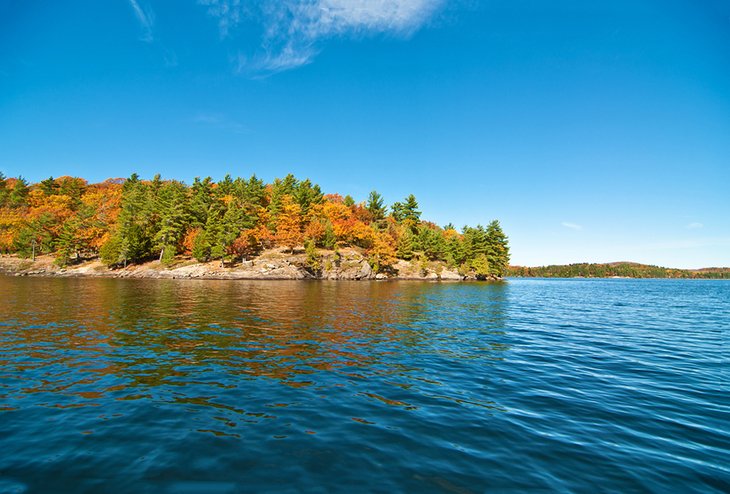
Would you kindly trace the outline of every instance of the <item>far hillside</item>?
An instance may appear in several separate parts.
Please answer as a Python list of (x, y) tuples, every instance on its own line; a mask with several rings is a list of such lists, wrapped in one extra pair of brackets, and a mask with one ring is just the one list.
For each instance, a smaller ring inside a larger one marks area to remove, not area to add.
[(510, 266), (507, 271), (507, 276), (514, 277), (543, 277), (570, 278), (575, 277), (598, 278), (623, 277), (636, 278), (697, 278), (720, 279), (730, 279), (730, 268), (722, 268), (716, 267), (691, 270), (671, 268), (628, 262), (616, 262), (612, 263), (581, 263), (565, 265), (553, 265), (537, 267)]

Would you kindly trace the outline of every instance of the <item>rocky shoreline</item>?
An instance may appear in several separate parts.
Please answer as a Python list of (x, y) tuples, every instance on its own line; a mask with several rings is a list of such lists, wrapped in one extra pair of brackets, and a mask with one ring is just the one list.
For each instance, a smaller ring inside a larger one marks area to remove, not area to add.
[(239, 262), (231, 265), (216, 261), (201, 263), (189, 258), (181, 258), (169, 265), (164, 265), (157, 260), (116, 269), (108, 268), (97, 259), (62, 267), (55, 265), (53, 256), (40, 256), (34, 261), (13, 256), (0, 256), (0, 273), (13, 276), (136, 278), (169, 279), (213, 279), (246, 280), (407, 280), (434, 281), (460, 281), (474, 279), (447, 267), (444, 263), (434, 261), (398, 260), (385, 272), (375, 272), (366, 258), (355, 249), (342, 249), (338, 251), (323, 251), (314, 263), (302, 253), (287, 253), (280, 249), (271, 249), (252, 260)]

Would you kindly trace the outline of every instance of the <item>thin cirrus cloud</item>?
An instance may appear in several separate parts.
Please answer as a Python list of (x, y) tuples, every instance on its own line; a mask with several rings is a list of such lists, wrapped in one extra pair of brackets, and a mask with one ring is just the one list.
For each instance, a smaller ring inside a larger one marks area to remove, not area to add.
[(562, 222), (561, 224), (563, 227), (578, 231), (581, 230), (582, 230), (583, 227), (581, 225), (569, 222)]
[(128, 0), (139, 23), (142, 30), (141, 40), (150, 43), (154, 40), (152, 30), (154, 23), (154, 14), (149, 7), (142, 8), (136, 0)]
[(689, 223), (686, 227), (688, 229), (699, 229), (704, 227), (705, 226), (701, 223), (697, 222), (691, 222), (693, 223)]
[(199, 4), (206, 6), (208, 15), (217, 19), (221, 37), (226, 38), (231, 36), (237, 26), (245, 20), (252, 20), (260, 24), (263, 32), (259, 52), (251, 56), (240, 54), (233, 60), (237, 73), (274, 73), (291, 69), (311, 63), (319, 51), (319, 42), (324, 39), (339, 36), (351, 36), (387, 33), (407, 38), (423, 26), (443, 4), (444, 0), (242, 0), (198, 0)]

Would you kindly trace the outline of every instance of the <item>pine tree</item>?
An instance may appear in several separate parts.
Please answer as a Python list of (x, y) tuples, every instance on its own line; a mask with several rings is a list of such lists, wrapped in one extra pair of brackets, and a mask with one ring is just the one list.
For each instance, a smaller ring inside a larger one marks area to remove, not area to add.
[(83, 245), (79, 235), (81, 227), (81, 221), (79, 217), (74, 217), (64, 223), (60, 234), (56, 241), (56, 264), (63, 266), (67, 265), (71, 260), (73, 254), (77, 260), (80, 256), (79, 251)]
[(213, 185), (212, 180), (209, 176), (202, 180), (198, 177), (196, 177), (191, 188), (191, 195), (190, 208), (191, 222), (196, 226), (204, 226), (207, 222), (208, 214), (213, 202)]
[(471, 262), (471, 267), (475, 275), (478, 280), (485, 280), (491, 273), (491, 267), (488, 259), (486, 254), (478, 254)]
[(158, 260), (162, 261), (166, 254), (170, 258), (170, 252), (175, 252), (182, 240), (189, 220), (187, 197), (187, 189), (181, 182), (173, 181), (161, 186), (155, 199), (155, 209), (159, 217), (159, 228), (154, 237), (155, 248), (161, 252)]
[(200, 230), (194, 237), (191, 250), (191, 254), (194, 258), (200, 262), (206, 262), (210, 259), (211, 253), (211, 246), (209, 242), (205, 230)]
[(327, 221), (325, 228), (324, 234), (321, 241), (321, 246), (326, 249), (333, 250), (336, 246), (337, 239), (331, 222)]
[(510, 255), (509, 254), (508, 240), (497, 220), (494, 220), (488, 224), (485, 234), (486, 242), (488, 246), (488, 255), (490, 266), (490, 274), (501, 277), (505, 275), (509, 266)]
[(418, 244), (419, 248), (426, 256), (430, 260), (443, 259), (445, 246), (443, 237), (440, 232), (422, 223), (418, 230)]
[(39, 185), (40, 190), (47, 196), (55, 195), (58, 192), (59, 186), (56, 182), (52, 176), (40, 182)]
[(397, 246), (397, 257), (403, 259), (408, 260), (412, 259), (414, 255), (415, 239), (409, 228), (404, 228), (400, 235), (398, 239)]
[(212, 259), (221, 259), (225, 256), (226, 248), (224, 241), (224, 229), (222, 219), (224, 212), (220, 211), (211, 211), (208, 217), (204, 232), (206, 241), (209, 246), (209, 257)]
[[(112, 264), (134, 262), (149, 256), (151, 247), (151, 238), (145, 233), (149, 222), (150, 209), (148, 205), (148, 193), (147, 186), (139, 180), (138, 175), (134, 174), (122, 186), (122, 201), (115, 231), (109, 241), (111, 245), (106, 249), (105, 262)], [(119, 254), (117, 259), (112, 259), (114, 251)]]
[(410, 194), (403, 203), (399, 202), (394, 203), (392, 207), (393, 217), (397, 222), (405, 224), (410, 228), (412, 233), (417, 233), (417, 228), (420, 218), (421, 213), (418, 209), (418, 204), (414, 195)]
[(379, 222), (384, 220), (386, 216), (387, 210), (384, 204), (384, 198), (376, 191), (374, 190), (370, 192), (366, 206), (366, 208), (370, 214), (374, 222)]
[(10, 191), (8, 198), (9, 205), (14, 208), (18, 208), (27, 205), (27, 202), (29, 193), (29, 189), (27, 181), (22, 177), (19, 176), (15, 182), (12, 191)]
[(309, 179), (307, 179), (298, 184), (294, 192), (294, 198), (300, 207), (303, 215), (307, 214), (311, 205), (321, 203), (323, 196), (321, 189), (317, 184), (313, 185)]

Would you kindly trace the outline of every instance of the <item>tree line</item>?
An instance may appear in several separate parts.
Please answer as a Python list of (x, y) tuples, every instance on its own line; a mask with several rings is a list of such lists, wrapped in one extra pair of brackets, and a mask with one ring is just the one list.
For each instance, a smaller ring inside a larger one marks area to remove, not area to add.
[(209, 178), (195, 178), (191, 186), (176, 180), (163, 180), (158, 174), (151, 180), (143, 180), (135, 173), (127, 179), (114, 179), (92, 184), (75, 177), (50, 178), (32, 185), (21, 177), (8, 179), (0, 172), (0, 252), (30, 256), (34, 252), (56, 255), (57, 264), (64, 265), (98, 257), (107, 265), (113, 267), (157, 259), (169, 264), (178, 256), (190, 256), (201, 262), (216, 260), (235, 262), (253, 258), (266, 249), (277, 247), (293, 252), (303, 248), (308, 254), (318, 249), (358, 248), (365, 254), (376, 272), (388, 271), (397, 260), (441, 261), (465, 274), (482, 278), (505, 275), (509, 264), (508, 240), (496, 219), (486, 226), (464, 227), (459, 231), (451, 224), (442, 227), (422, 219), (417, 200), (413, 194), (387, 207), (381, 194), (373, 190), (365, 201), (356, 202), (350, 195), (324, 194), (319, 186), (307, 179), (299, 180), (291, 174), (267, 184), (254, 175), (247, 179), (228, 176), (216, 182)]
[(707, 278), (730, 279), (730, 268), (709, 268), (697, 270), (688, 270), (633, 263), (624, 262), (620, 263), (579, 263), (567, 265), (555, 265), (536, 267), (510, 266), (507, 271), (507, 276), (522, 277), (572, 278), (576, 277), (595, 278), (625, 277), (632, 278)]

